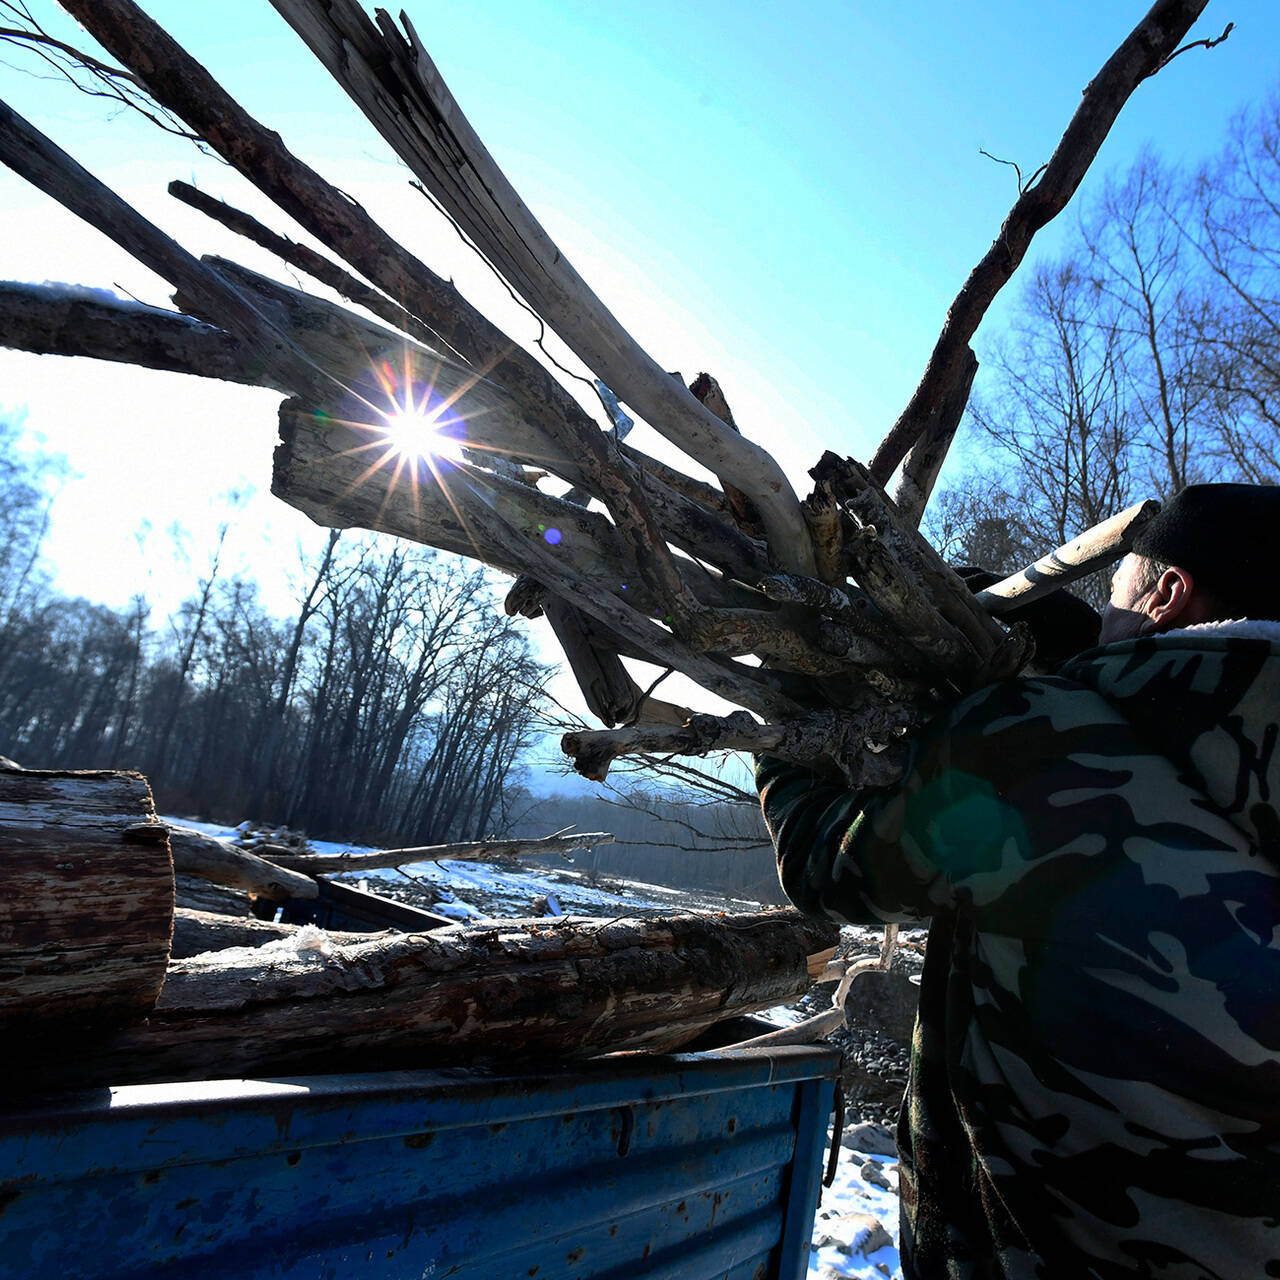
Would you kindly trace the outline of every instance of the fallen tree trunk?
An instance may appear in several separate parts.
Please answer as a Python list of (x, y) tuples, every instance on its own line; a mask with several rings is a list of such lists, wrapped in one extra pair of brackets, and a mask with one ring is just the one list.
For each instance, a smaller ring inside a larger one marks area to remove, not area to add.
[(452, 860), (488, 861), (534, 854), (568, 854), (600, 845), (614, 843), (615, 837), (611, 833), (593, 832), (561, 835), (544, 838), (492, 840), (331, 855), (296, 853), (263, 845), (263, 859), (278, 867), (306, 873), (306, 877), (323, 874), (358, 873), (367, 870), (393, 868), (417, 862)]
[(680, 916), (662, 919), (515, 921), (300, 951), (280, 945), (203, 956), (171, 964), (162, 997), (146, 1022), (114, 1032), (95, 1045), (93, 1053), (53, 1058), (8, 1054), (0, 1071), (16, 1082), (38, 1080), (42, 1087), (71, 1087), (282, 1072), (365, 1070), (580, 1059), (622, 1049), (675, 1050), (721, 1019), (789, 1002), (806, 991), (839, 937), (837, 926), (786, 910), (739, 916)]
[(140, 774), (127, 772), (69, 772), (0, 769), (0, 870), (5, 888), (0, 897), (0, 1023), (14, 1044), (18, 1037), (114, 1024), (146, 1017), (160, 992), (169, 958), (175, 882), (164, 826), (156, 822), (149, 785)]
[(218, 885), (242, 890), (256, 896), (279, 902), (289, 898), (315, 899), (319, 891), (313, 878), (274, 860), (270, 861), (211, 836), (188, 828), (172, 826), (168, 828), (175, 871), (196, 876)]

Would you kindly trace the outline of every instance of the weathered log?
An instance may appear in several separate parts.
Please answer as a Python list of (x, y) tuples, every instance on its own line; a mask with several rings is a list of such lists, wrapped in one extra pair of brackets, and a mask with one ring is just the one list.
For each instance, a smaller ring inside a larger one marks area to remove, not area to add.
[(287, 940), (254, 949), (232, 949), (171, 964), (162, 997), (147, 1022), (115, 1033), (92, 1054), (48, 1060), (7, 1056), (0, 1066), (6, 1076), (46, 1087), (69, 1087), (274, 1072), (363, 1070), (580, 1059), (622, 1049), (674, 1050), (721, 1019), (789, 1002), (810, 988), (809, 958), (835, 945), (837, 927), (786, 910), (739, 916), (680, 916), (662, 919), (512, 921), (322, 948), (292, 949)]
[(997, 616), (1042, 597), (1117, 560), (1127, 552), (1140, 531), (1159, 511), (1160, 503), (1148, 499), (1131, 507), (1085, 531), (1067, 543), (1039, 559), (1033, 564), (977, 593), (974, 601)]
[(310, 876), (288, 868), (283, 864), (270, 861), (204, 833), (178, 826), (170, 826), (168, 830), (175, 871), (199, 877), (218, 885), (239, 889), (256, 896), (278, 901), (290, 898), (315, 899), (319, 888)]
[(17, 1032), (55, 1035), (74, 1026), (105, 1026), (144, 1018), (152, 1008), (164, 980), (172, 930), (174, 879), (165, 826), (156, 822), (150, 789), (142, 775), (126, 772), (0, 771), (0, 869), (5, 881), (0, 900), (0, 1023), (13, 1041)]
[[(255, 947), (284, 938), (294, 937), (305, 926), (261, 920), (251, 916), (233, 917), (211, 912), (178, 907), (175, 911), (171, 960), (185, 959), (207, 952), (224, 950), (236, 947)], [(385, 935), (325, 930), (325, 935), (333, 946), (366, 942)]]
[(278, 867), (305, 874), (299, 878), (306, 879), (315, 875), (350, 873), (357, 874), (365, 870), (392, 868), (419, 862), (450, 860), (491, 861), (533, 854), (567, 855), (573, 852), (615, 842), (614, 834), (601, 832), (555, 834), (545, 838), (493, 840), (338, 854), (295, 853), (264, 846), (263, 858)]

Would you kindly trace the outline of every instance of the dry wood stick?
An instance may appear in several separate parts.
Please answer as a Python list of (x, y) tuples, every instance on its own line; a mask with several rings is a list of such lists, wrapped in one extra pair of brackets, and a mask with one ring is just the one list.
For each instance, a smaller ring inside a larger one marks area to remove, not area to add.
[(381, 292), (372, 288), (310, 248), (275, 233), (249, 214), (223, 201), (218, 200), (179, 180), (170, 182), (168, 190), (171, 195), (274, 254), (283, 261), (310, 275), (344, 297), (429, 346), (450, 349), (440, 334)]
[(221, 329), (188, 316), (122, 299), (112, 299), (104, 292), (68, 289), (61, 286), (0, 281), (0, 345), (36, 353), (94, 358), (260, 386), (270, 386), (287, 394), (288, 388), (273, 378), (252, 350)]
[(323, 244), (420, 319), (518, 403), (522, 420), (550, 440), (599, 430), (595, 423), (545, 368), (464, 300), (451, 283), (444, 281), (388, 235), (361, 207), (290, 153), (277, 136), (249, 115), (187, 52), (131, 0), (64, 0), (64, 6), (119, 61), (129, 67), (159, 104), (186, 122), (209, 146)]
[(271, 321), (191, 255), (131, 207), (4, 103), (0, 103), (0, 161), (121, 246), (139, 261), (195, 299), (216, 323), (259, 354), (263, 364), (280, 382), (298, 392), (331, 394), (334, 380), (308, 360)]
[(179, 826), (170, 826), (168, 830), (175, 871), (200, 877), (212, 883), (245, 891), (270, 900), (283, 900), (288, 898), (315, 899), (320, 889), (310, 875), (298, 873), (204, 833)]
[[(984, 662), (988, 661), (1005, 640), (1005, 633), (973, 599), (969, 590), (930, 544), (919, 533), (914, 522), (900, 513), (862, 466), (853, 459), (842, 460), (828, 451), (810, 473), (821, 483), (825, 483), (865, 527), (872, 527), (909, 585), (919, 587), (945, 623), (956, 629)], [(868, 549), (865, 538), (857, 544)]]
[(564, 833), (544, 838), (493, 840), (400, 848), (356, 853), (327, 854), (279, 852), (269, 848), (262, 855), (263, 859), (278, 867), (311, 876), (360, 872), (364, 870), (393, 868), (419, 862), (448, 860), (493, 861), (528, 855), (551, 854), (566, 856), (574, 852), (615, 842), (615, 835), (603, 832)]
[(997, 616), (1042, 597), (1115, 561), (1128, 552), (1135, 537), (1159, 511), (1160, 503), (1147, 499), (1094, 526), (1024, 569), (975, 594), (976, 602)]
[(776, 460), (729, 428), (646, 354), (584, 282), (517, 195), (471, 127), (406, 18), (402, 35), (383, 11), (377, 14), (381, 32), (358, 5), (344, 0), (272, 0), (274, 4), (395, 151), (433, 193), (477, 245), (556, 333), (620, 398), (697, 461), (753, 499), (769, 532), (772, 549), (779, 561), (794, 571), (812, 573), (812, 553), (797, 499)]
[(794, 717), (784, 724), (760, 724), (744, 711), (724, 717), (699, 714), (682, 727), (636, 726), (613, 730), (572, 732), (561, 737), (561, 749), (574, 759), (575, 770), (587, 777), (603, 781), (613, 761), (622, 755), (705, 754), (712, 751), (730, 750), (766, 753), (808, 764), (827, 757), (838, 761), (866, 785), (880, 785), (899, 764), (895, 753), (870, 749), (866, 743), (894, 743), (920, 720), (920, 713), (908, 706), (881, 701), (866, 704), (862, 711), (829, 711)]
[(957, 385), (971, 375), (972, 354), (968, 344), (994, 298), (1020, 264), (1036, 232), (1060, 212), (1077, 189), (1123, 105), (1139, 84), (1163, 67), (1209, 0), (1158, 0), (1085, 88), (1078, 107), (1040, 176), (1020, 192), (990, 250), (975, 267), (950, 306), (945, 323), (918, 386), (900, 417), (877, 449), (870, 466), (872, 476), (883, 486), (936, 416), (937, 407), (953, 401)]
[(899, 483), (894, 495), (894, 505), (908, 524), (918, 527), (964, 413), (978, 368), (978, 360), (966, 348), (968, 360), (938, 405), (932, 407), (927, 424), (910, 449), (904, 461)]

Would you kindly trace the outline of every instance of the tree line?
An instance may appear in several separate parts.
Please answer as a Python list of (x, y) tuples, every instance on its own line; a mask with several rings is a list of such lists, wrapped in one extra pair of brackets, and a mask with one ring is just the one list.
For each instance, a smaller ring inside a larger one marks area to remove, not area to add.
[[(987, 352), (967, 421), (970, 467), (934, 502), (929, 532), (951, 560), (1011, 571), (1116, 511), (1146, 497), (1165, 498), (1190, 483), (1216, 479), (1268, 484), (1280, 478), (1280, 92), (1238, 118), (1218, 154), (1198, 168), (1179, 168), (1149, 150), (1084, 206), (1075, 234), (1060, 257), (1040, 263), (1023, 289), (1011, 322)], [(1105, 600), (1105, 583), (1093, 583), (1092, 594)]]
[(54, 592), (40, 554), (50, 502), (43, 482), (50, 461), (19, 450), (17, 425), (0, 423), (0, 493), (7, 515), (0, 537), (0, 752), (31, 768), (137, 768), (149, 778), (160, 810), (233, 820), (250, 817), (336, 838), (419, 844), (482, 838), (506, 830), (527, 793), (509, 786), (537, 732), (548, 670), (535, 659), (520, 628), (503, 614), (481, 570), (421, 548), (333, 531), (319, 550), (303, 558), (293, 616), (275, 616), (262, 606), (254, 580), (220, 572), (220, 544), (188, 599), (158, 626), (142, 596), (122, 611)]

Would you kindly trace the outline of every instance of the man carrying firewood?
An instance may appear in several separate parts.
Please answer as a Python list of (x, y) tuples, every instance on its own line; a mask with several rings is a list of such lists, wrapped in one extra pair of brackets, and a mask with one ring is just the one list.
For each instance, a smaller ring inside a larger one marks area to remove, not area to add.
[(909, 1277), (1280, 1277), (1280, 704), (1280, 572), (1272, 555), (1280, 532), (1280, 488), (1197, 484), (1168, 502), (1116, 570), (1099, 646), (1071, 659), (1053, 676), (1007, 680), (962, 699), (918, 734), (904, 779), (892, 788), (857, 793), (765, 756), (756, 773), (787, 896), (804, 911), (854, 923), (932, 920), (900, 1134), (903, 1273)]

